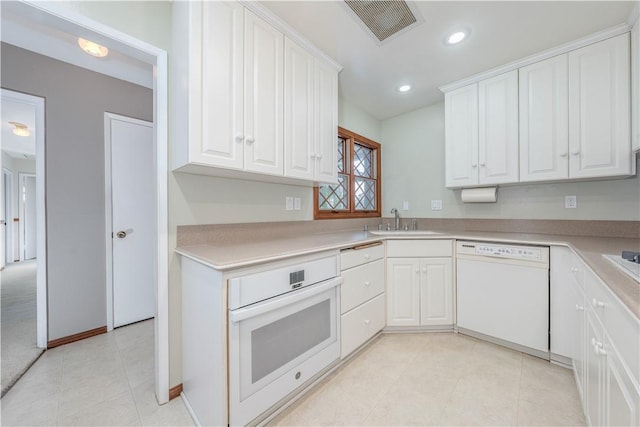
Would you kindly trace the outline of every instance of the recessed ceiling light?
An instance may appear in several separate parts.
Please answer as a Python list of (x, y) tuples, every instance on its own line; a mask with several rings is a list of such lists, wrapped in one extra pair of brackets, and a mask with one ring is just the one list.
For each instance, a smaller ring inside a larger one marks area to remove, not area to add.
[(455, 44), (459, 43), (465, 39), (467, 35), (466, 32), (462, 31), (458, 31), (456, 32), (451, 34), (447, 39), (447, 43), (452, 45)]
[(92, 56), (100, 58), (107, 56), (109, 52), (108, 48), (91, 41), (87, 40), (83, 38), (78, 38), (78, 45), (87, 53)]
[(30, 135), (30, 133), (27, 127), (27, 125), (17, 122), (9, 122), (10, 124), (14, 126), (13, 133), (14, 134), (18, 136), (26, 137)]
[(402, 85), (397, 88), (398, 93), (399, 92), (403, 92), (401, 93), (407, 92), (411, 90), (411, 86), (409, 85)]

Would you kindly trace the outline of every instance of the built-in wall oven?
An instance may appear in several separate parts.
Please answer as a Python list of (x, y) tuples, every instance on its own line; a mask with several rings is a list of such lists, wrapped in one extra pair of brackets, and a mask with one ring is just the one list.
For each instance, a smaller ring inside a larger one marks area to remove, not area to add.
[(337, 255), (324, 256), (312, 259), (307, 258), (292, 264), (231, 279), (229, 286), (229, 425), (244, 425), (254, 420), (289, 394), (316, 376), (338, 359), (340, 354), (339, 319), (339, 286), (341, 282)]

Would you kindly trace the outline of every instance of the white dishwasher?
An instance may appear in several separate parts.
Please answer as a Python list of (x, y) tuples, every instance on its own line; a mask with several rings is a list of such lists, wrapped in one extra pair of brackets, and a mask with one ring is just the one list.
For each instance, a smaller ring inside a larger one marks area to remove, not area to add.
[(493, 342), (549, 360), (549, 248), (540, 246), (525, 246), (483, 242), (458, 241), (456, 246), (457, 274), (457, 324), (459, 332)]

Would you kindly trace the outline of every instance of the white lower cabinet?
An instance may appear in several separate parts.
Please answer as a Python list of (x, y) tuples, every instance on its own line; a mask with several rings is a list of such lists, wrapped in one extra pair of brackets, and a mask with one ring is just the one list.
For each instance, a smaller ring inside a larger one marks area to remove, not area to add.
[(343, 359), (385, 327), (384, 311), (385, 305), (384, 294), (381, 294), (376, 297), (343, 315), (341, 319), (341, 356)]
[[(453, 325), (453, 286), (452, 241), (448, 240), (422, 241), (399, 241), (387, 241), (387, 326), (411, 327), (422, 326), (446, 326)], [(410, 253), (414, 257), (407, 257)]]
[(640, 426), (640, 374), (640, 322), (585, 265), (569, 248), (553, 247), (551, 253), (551, 347), (552, 359), (558, 355), (570, 359), (588, 423), (593, 426)]
[(381, 242), (372, 246), (344, 250), (341, 254), (341, 274), (343, 281), (341, 288), (341, 359), (347, 356), (384, 328), (385, 324), (384, 246)]

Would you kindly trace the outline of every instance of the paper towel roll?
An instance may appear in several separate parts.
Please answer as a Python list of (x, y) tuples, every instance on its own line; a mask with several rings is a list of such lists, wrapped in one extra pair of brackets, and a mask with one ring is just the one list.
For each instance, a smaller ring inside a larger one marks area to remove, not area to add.
[(462, 202), (467, 203), (495, 203), (497, 200), (497, 187), (485, 187), (483, 188), (476, 188), (462, 189), (461, 194)]

